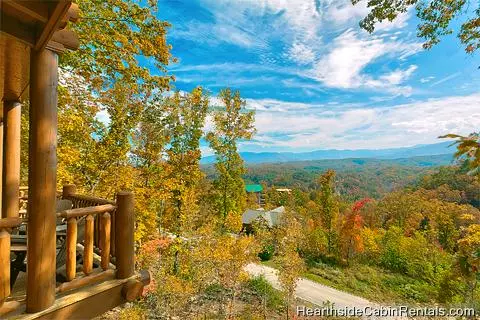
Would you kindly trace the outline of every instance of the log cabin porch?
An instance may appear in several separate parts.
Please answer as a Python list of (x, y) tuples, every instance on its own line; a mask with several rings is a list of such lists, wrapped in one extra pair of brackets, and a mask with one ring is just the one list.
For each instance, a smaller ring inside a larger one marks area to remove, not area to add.
[[(0, 6), (0, 94), (2, 101), (0, 108), (0, 213), (0, 318), (37, 319), (78, 319), (92, 318), (128, 301), (132, 301), (138, 297), (149, 280), (149, 273), (134, 273), (134, 198), (131, 192), (117, 192), (115, 200), (109, 200), (78, 194), (74, 185), (63, 186), (63, 190), (57, 191), (56, 171), (58, 55), (67, 50), (75, 50), (79, 45), (78, 36), (67, 28), (69, 22), (74, 23), (79, 17), (78, 7), (70, 1), (62, 0), (34, 1), (12, 0), (1, 0)], [(21, 105), (28, 99), (30, 104), (28, 187), (20, 187), (20, 149)], [(58, 210), (58, 201), (64, 201), (71, 204), (70, 208)], [(21, 206), (22, 201), (27, 208)]]

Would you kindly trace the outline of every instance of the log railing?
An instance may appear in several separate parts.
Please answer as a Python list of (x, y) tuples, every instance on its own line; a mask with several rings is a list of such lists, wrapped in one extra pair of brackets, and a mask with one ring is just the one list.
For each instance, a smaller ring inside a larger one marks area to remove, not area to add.
[(66, 251), (66, 278), (67, 282), (74, 281), (76, 274), (76, 266), (78, 221), (84, 219), (84, 239), (83, 262), (83, 272), (85, 276), (91, 276), (93, 269), (94, 243), (94, 233), (95, 217), (101, 217), (97, 221), (101, 222), (99, 229), (99, 237), (102, 244), (101, 249), (101, 267), (103, 271), (109, 270), (110, 260), (111, 222), (111, 212), (115, 211), (115, 206), (110, 204), (66, 210), (57, 214), (57, 217), (64, 218), (67, 222)]
[(28, 187), (24, 186), (21, 186), (19, 189), (19, 216), (24, 219), (28, 218), (27, 217), (27, 211), (28, 191)]
[[(55, 290), (57, 294), (114, 279), (126, 279), (134, 276), (134, 198), (132, 192), (118, 192), (115, 201), (85, 195), (77, 194), (75, 185), (65, 185), (57, 198), (72, 200), (72, 209), (56, 213), (57, 217), (57, 222), (63, 220), (66, 225), (66, 232), (57, 224), (57, 237), (64, 240), (62, 247), (64, 251), (62, 263), (57, 265), (57, 274), (63, 274), (66, 281), (58, 285)], [(10, 229), (21, 224), (22, 218), (0, 219), (0, 319), (2, 314), (2, 304), (10, 294)], [(20, 187), (20, 202), (28, 203), (28, 188)], [(137, 280), (133, 289), (124, 289), (128, 292), (139, 291), (134, 288), (140, 286)], [(83, 264), (79, 266), (77, 258), (80, 254), (83, 258)], [(20, 211), (22, 217), (29, 218), (25, 211), (23, 216)], [(57, 264), (59, 260), (60, 254), (57, 250)], [(27, 286), (31, 285), (27, 280)]]
[[(64, 185), (61, 197), (72, 201), (73, 209), (63, 211), (57, 214), (58, 217), (67, 220), (67, 237), (66, 282), (59, 286), (56, 291), (64, 291), (93, 282), (97, 282), (114, 275), (120, 279), (128, 278), (134, 274), (134, 236), (133, 194), (129, 192), (119, 192), (116, 196), (116, 201), (113, 201), (95, 197), (77, 194), (75, 185)], [(76, 270), (76, 255), (78, 250), (83, 250), (83, 276), (75, 280)], [(84, 225), (84, 232), (83, 247), (77, 244), (78, 232), (78, 223), (82, 218)], [(97, 257), (100, 262), (100, 271), (93, 271), (93, 262)]]
[[(116, 202), (111, 200), (85, 195), (79, 194), (76, 193), (76, 185), (64, 185), (61, 198), (71, 200), (73, 205), (73, 209), (106, 205), (111, 205), (116, 206)], [(102, 223), (100, 215), (94, 215), (94, 247), (101, 249), (102, 245), (100, 234), (100, 227)], [(111, 233), (110, 238), (111, 247), (110, 250), (112, 256), (115, 256), (115, 251), (116, 247), (115, 243), (115, 224), (116, 208), (110, 212)]]
[(10, 246), (11, 242), (10, 235), (12, 229), (17, 227), (21, 224), (22, 220), (16, 217), (10, 217), (8, 218), (0, 219), (0, 308), (6, 299), (10, 294)]

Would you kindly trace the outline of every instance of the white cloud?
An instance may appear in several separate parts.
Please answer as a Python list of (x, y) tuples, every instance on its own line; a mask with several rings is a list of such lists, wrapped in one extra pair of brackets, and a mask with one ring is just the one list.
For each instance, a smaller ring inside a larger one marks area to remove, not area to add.
[[(253, 151), (265, 148), (272, 150), (309, 150), (326, 148), (349, 149), (376, 148), (387, 148), (439, 142), (437, 136), (452, 132), (462, 134), (467, 134), (477, 129), (480, 122), (480, 93), (467, 96), (457, 96), (414, 102), (391, 107), (377, 108), (366, 107), (360, 108), (344, 108), (340, 105), (328, 106), (313, 105), (308, 108), (308, 104), (291, 104), (287, 102), (258, 100), (255, 102), (264, 108), (257, 108), (256, 119), (257, 136), (255, 142), (251, 142), (244, 145), (245, 150)], [(269, 109), (268, 105), (282, 106), (277, 108)]]
[(200, 149), (202, 157), (205, 157), (209, 156), (214, 155), (214, 150), (207, 146), (201, 146)]
[[(331, 21), (338, 25), (344, 25), (346, 24), (351, 25), (352, 21), (358, 23), (362, 19), (367, 16), (370, 10), (367, 6), (367, 1), (362, 1), (355, 5), (352, 5), (351, 1), (336, 1), (336, 5), (330, 5), (327, 9), (326, 19)], [(377, 24), (374, 29), (381, 32), (390, 31), (396, 29), (401, 29), (405, 27), (410, 17), (410, 11), (398, 15), (395, 20), (391, 22), (387, 20)]]
[(301, 65), (307, 65), (312, 63), (315, 61), (316, 57), (315, 53), (311, 48), (304, 44), (299, 42), (295, 42), (291, 47), (287, 55), (289, 59)]
[(361, 2), (355, 6), (349, 1), (345, 3), (345, 2), (340, 1), (340, 3), (336, 5), (333, 5), (328, 8), (327, 15), (327, 19), (342, 25), (346, 23), (351, 23), (351, 21), (358, 21), (369, 13), (369, 10), (366, 5), (365, 2)]
[(388, 84), (393, 85), (398, 85), (402, 83), (410, 77), (417, 68), (417, 66), (415, 65), (411, 65), (408, 69), (404, 70), (400, 70), (400, 69), (394, 71), (389, 74), (384, 75), (380, 77), (381, 82), (382, 81), (386, 81)]
[(433, 80), (434, 79), (436, 78), (433, 76), (428, 76), (430, 77), (425, 77), (420, 79), (420, 82), (423, 83), (427, 83)]
[(381, 37), (363, 37), (351, 28), (335, 38), (331, 45), (332, 49), (316, 63), (313, 72), (311, 76), (320, 81), (329, 87), (347, 89), (364, 87), (371, 88), (390, 88), (394, 91), (399, 91), (396, 87), (408, 78), (415, 70), (417, 66), (411, 66), (406, 70), (397, 70), (389, 74), (383, 75), (379, 79), (375, 79), (363, 73), (365, 67), (381, 57), (394, 54), (407, 55), (415, 53), (414, 49), (418, 45), (414, 43), (390, 42)]
[(228, 43), (247, 48), (256, 48), (261, 49), (267, 47), (263, 40), (247, 30), (243, 29), (239, 26), (232, 23), (208, 23), (193, 21), (188, 23), (184, 29), (177, 29), (174, 34), (176, 37), (189, 39), (198, 42), (206, 43), (212, 46), (216, 46), (222, 43)]

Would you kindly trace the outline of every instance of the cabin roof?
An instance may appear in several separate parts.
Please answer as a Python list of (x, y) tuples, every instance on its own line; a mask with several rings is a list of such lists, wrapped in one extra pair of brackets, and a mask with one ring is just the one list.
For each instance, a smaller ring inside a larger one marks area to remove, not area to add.
[(255, 221), (263, 219), (269, 227), (278, 226), (281, 222), (282, 217), (286, 209), (282, 206), (275, 209), (268, 211), (257, 209), (258, 210), (249, 209), (244, 212), (242, 216), (242, 224), (251, 224)]
[(258, 184), (249, 184), (245, 186), (245, 188), (246, 192), (253, 193), (262, 192), (263, 190), (263, 189), (262, 185)]

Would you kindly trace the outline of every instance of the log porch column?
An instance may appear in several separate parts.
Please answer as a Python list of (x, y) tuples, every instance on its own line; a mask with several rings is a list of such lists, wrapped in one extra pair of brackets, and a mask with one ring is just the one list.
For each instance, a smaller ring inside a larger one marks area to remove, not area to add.
[(0, 218), (3, 218), (2, 207), (2, 196), (3, 190), (2, 186), (3, 174), (3, 133), (4, 129), (3, 122), (3, 114), (4, 113), (0, 112)]
[(3, 110), (4, 131), (3, 138), (3, 173), (2, 184), (4, 187), (2, 191), (2, 217), (18, 217), (19, 213), (19, 198), (20, 176), (20, 151), (21, 111), (21, 104), (17, 101), (4, 101)]
[(120, 279), (128, 278), (134, 274), (134, 266), (135, 262), (134, 257), (134, 197), (132, 192), (127, 192), (123, 191), (117, 193), (117, 201), (116, 199), (117, 209), (115, 215), (115, 225), (116, 259), (116, 264), (117, 270), (116, 277)]
[(55, 299), (56, 251), (56, 217), (55, 213), (56, 201), (56, 170), (57, 160), (56, 156), (57, 134), (57, 88), (58, 76), (57, 72), (58, 62), (57, 54), (47, 49), (37, 51), (31, 50), (30, 75), (30, 131), (29, 154), (28, 227), (27, 278), (26, 304), (27, 312), (38, 312), (51, 306)]

